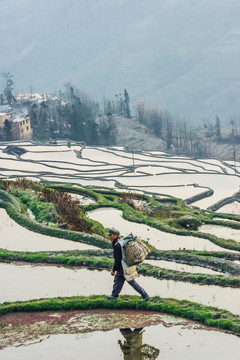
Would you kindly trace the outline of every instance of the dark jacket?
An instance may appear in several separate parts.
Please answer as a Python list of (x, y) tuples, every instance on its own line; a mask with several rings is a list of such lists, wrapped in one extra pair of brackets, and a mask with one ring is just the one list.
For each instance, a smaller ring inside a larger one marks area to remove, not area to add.
[(113, 269), (114, 273), (116, 271), (123, 273), (122, 262), (121, 264), (122, 257), (122, 253), (121, 246), (118, 241), (120, 239), (118, 238), (112, 242), (113, 250), (114, 262)]

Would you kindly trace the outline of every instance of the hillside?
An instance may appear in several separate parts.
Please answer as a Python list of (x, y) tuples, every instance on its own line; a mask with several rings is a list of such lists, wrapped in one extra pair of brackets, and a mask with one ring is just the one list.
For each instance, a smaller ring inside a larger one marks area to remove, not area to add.
[[(58, 91), (64, 87), (64, 83), (69, 82), (86, 92), (100, 103), (104, 97), (112, 98), (127, 88), (133, 105), (136, 99), (144, 100), (168, 110), (172, 114), (196, 123), (215, 119), (216, 113), (222, 121), (228, 121), (234, 115), (238, 116), (240, 90), (239, 86), (240, 26), (240, 2), (232, 0), (202, 0), (198, 2), (190, 0), (152, 0), (146, 1), (128, 0), (72, 0), (46, 1), (26, 0), (18, 2), (12, 0), (0, 3), (0, 20), (1, 50), (3, 55), (0, 60), (0, 72), (8, 71), (14, 75), (14, 87), (16, 92), (32, 90), (42, 92)], [(0, 89), (4, 86), (1, 78)]]
[(116, 116), (114, 119), (117, 127), (118, 136), (117, 137), (117, 145), (121, 145), (121, 146), (133, 148), (135, 150), (161, 150), (165, 149), (165, 142), (159, 138), (150, 133), (148, 129), (143, 125), (138, 122), (135, 118), (128, 119), (123, 117)]
[[(166, 141), (163, 140), (151, 134), (148, 128), (137, 121), (136, 118), (127, 119), (122, 117), (116, 116), (114, 119), (117, 129), (118, 134), (117, 141), (117, 145), (131, 148), (136, 151), (139, 150), (156, 150), (165, 151), (169, 152), (166, 147)], [(232, 144), (221, 143), (216, 141), (214, 138), (210, 139), (206, 137), (206, 133), (202, 130), (199, 130), (198, 137), (202, 143), (206, 143), (209, 149), (210, 157), (223, 160), (234, 161), (234, 148)], [(239, 161), (240, 146), (239, 144), (235, 146), (235, 151), (236, 161)], [(172, 148), (171, 151), (173, 153), (177, 153), (180, 155), (186, 155), (186, 153), (180, 151), (180, 149), (176, 149)]]

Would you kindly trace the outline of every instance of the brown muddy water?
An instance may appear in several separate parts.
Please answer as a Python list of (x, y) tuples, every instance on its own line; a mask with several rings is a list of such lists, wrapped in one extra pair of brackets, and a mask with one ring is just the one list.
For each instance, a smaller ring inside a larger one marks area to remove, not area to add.
[[(200, 360), (204, 359), (219, 360), (229, 359), (234, 360), (239, 359), (240, 341), (237, 336), (207, 328), (196, 323), (177, 318), (160, 315), (157, 323), (155, 314), (155, 325), (144, 327), (144, 314), (143, 316), (142, 327), (140, 322), (137, 328), (131, 328), (131, 323), (126, 323), (120, 328), (108, 326), (111, 319), (118, 318), (118, 314), (108, 314), (109, 321), (103, 318), (102, 324), (99, 328), (100, 331), (94, 331), (94, 326), (85, 332), (83, 322), (91, 323), (91, 315), (85, 314), (86, 319), (80, 318), (75, 314), (72, 320), (69, 316), (62, 328), (58, 326), (53, 330), (42, 321), (34, 324), (25, 325), (23, 321), (21, 325), (11, 326), (5, 331), (2, 349), (0, 351), (0, 360), (11, 360), (15, 359), (22, 360), (49, 360), (93, 360), (98, 359), (111, 360), (115, 359), (136, 360), (143, 360), (166, 359), (177, 360), (181, 359), (188, 360)], [(130, 316), (121, 312), (121, 318)], [(99, 316), (94, 320), (99, 324)], [(101, 331), (105, 325), (105, 331)]]
[[(58, 266), (25, 265), (19, 265), (0, 263), (1, 282), (0, 303), (8, 301), (15, 301), (64, 296), (74, 296), (107, 295), (112, 292), (113, 278), (110, 274), (110, 271), (104, 270), (71, 269)], [(173, 298), (181, 300), (185, 299), (191, 301), (201, 303), (205, 305), (212, 306), (227, 310), (235, 314), (240, 315), (240, 289), (230, 288), (225, 288), (218, 286), (210, 286), (187, 283), (179, 281), (167, 280), (160, 280), (155, 278), (140, 276), (136, 281), (152, 296), (160, 296), (164, 298)], [(129, 284), (125, 283), (123, 288), (121, 294), (126, 295), (136, 295), (136, 293)]]

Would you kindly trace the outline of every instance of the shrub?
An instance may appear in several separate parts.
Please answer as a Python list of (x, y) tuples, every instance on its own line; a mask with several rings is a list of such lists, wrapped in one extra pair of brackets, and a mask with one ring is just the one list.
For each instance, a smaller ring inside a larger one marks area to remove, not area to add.
[(177, 228), (183, 228), (191, 230), (198, 230), (198, 228), (202, 223), (200, 219), (198, 217), (190, 215), (185, 215), (178, 219), (174, 219), (169, 221), (168, 224)]

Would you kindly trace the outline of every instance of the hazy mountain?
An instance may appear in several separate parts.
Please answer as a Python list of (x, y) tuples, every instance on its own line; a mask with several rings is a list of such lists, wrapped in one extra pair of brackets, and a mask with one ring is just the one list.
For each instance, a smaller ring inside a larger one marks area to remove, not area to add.
[[(89, 93), (96, 100), (101, 101), (104, 96), (112, 98), (127, 88), (131, 100), (143, 99), (152, 104), (164, 107), (172, 114), (198, 122), (205, 118), (214, 121), (217, 113), (222, 121), (229, 120), (231, 116), (238, 116), (240, 112), (239, 100), (240, 96), (240, 0), (234, 0), (56, 0), (0, 0), (0, 32), (1, 44), (0, 71), (8, 71), (14, 75), (15, 87), (16, 91), (29, 91), (30, 86), (36, 91), (47, 92), (61, 89), (66, 81)], [(0, 88), (3, 88), (3, 79), (0, 79)]]

